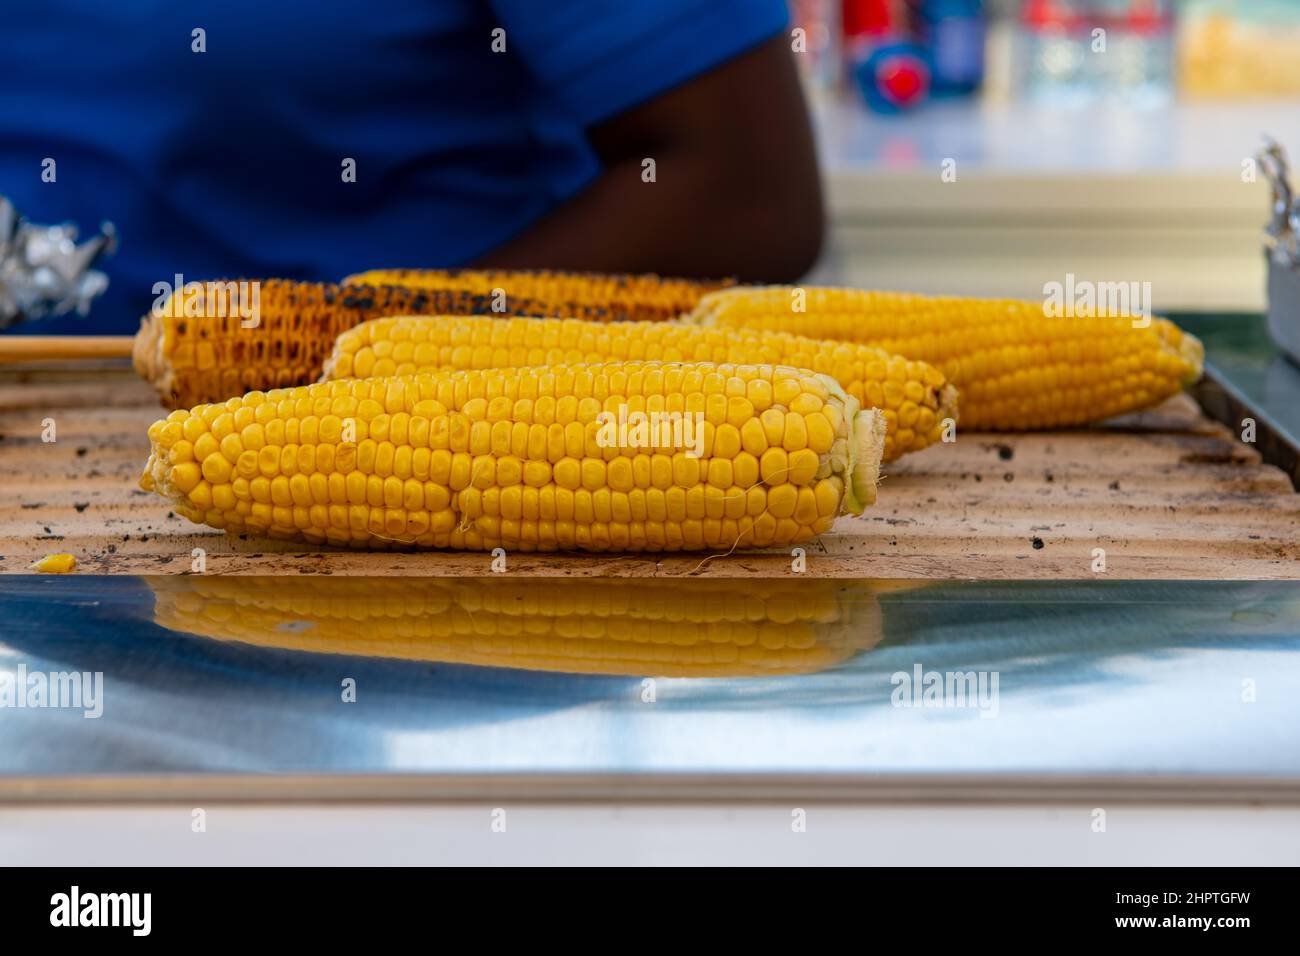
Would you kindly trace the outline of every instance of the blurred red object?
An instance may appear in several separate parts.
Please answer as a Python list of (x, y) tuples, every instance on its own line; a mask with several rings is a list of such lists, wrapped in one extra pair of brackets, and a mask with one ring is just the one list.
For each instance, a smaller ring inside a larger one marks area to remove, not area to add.
[(923, 66), (911, 58), (895, 57), (884, 60), (877, 72), (880, 88), (898, 105), (910, 105), (925, 96), (929, 86), (929, 77)]
[(1159, 0), (1134, 0), (1123, 20), (1124, 28), (1134, 33), (1147, 34), (1164, 32), (1172, 27), (1172, 12)]
[(1082, 14), (1077, 5), (1066, 0), (1026, 0), (1022, 8), (1021, 22), (1031, 30), (1076, 29), (1082, 21)]
[(861, 36), (877, 36), (893, 33), (902, 33), (906, 31), (906, 15), (905, 4), (899, 0), (843, 0), (843, 31), (846, 39)]

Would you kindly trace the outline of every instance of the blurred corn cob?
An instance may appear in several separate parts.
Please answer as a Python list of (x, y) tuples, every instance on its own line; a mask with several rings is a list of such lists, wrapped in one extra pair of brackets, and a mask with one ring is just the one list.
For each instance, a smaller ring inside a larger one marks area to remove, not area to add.
[[(325, 379), (401, 375), (427, 371), (528, 367), (628, 360), (725, 362), (736, 364), (782, 364), (829, 375), (863, 406), (880, 409), (888, 425), (883, 460), (888, 461), (941, 440), (945, 419), (956, 419), (956, 391), (934, 367), (853, 343), (813, 340), (785, 333), (705, 328), (677, 323), (605, 323), (566, 319), (492, 319), (468, 317), (401, 317), (373, 320), (342, 333), (324, 367)], [(763, 422), (770, 443), (781, 445), (785, 428), (803, 429), (803, 421), (790, 421), (777, 409), (764, 411)]]
[(661, 277), (651, 274), (610, 274), (565, 272), (541, 270), (449, 270), (390, 269), (368, 271), (348, 277), (345, 282), (351, 284), (392, 285), (419, 289), (464, 290), (477, 295), (491, 296), (499, 289), (508, 300), (519, 298), (545, 305), (545, 312), (520, 313), (511, 307), (510, 314), (533, 314), (568, 317), (583, 315), (591, 306), (602, 310), (604, 318), (621, 321), (662, 320), (674, 319), (692, 310), (704, 294), (733, 284), (733, 280), (699, 280)]
[[(261, 392), (172, 414), (149, 427), (151, 454), (139, 484), (168, 498), (180, 515), (224, 530), (371, 548), (393, 545), (480, 550), (669, 551), (788, 545), (828, 531), (838, 514), (860, 514), (874, 499), (886, 423), (879, 411), (865, 410), (828, 377), (783, 367), (628, 362), (538, 369), (467, 371), (332, 382)], [(632, 430), (633, 415), (675, 415), (679, 428)], [(766, 412), (783, 412), (781, 441), (769, 441)]]
[(961, 394), (961, 426), (976, 429), (1026, 430), (1086, 424), (1158, 404), (1201, 376), (1203, 357), (1202, 343), (1165, 319), (1154, 319), (1145, 327), (1136, 327), (1133, 317), (1048, 316), (1042, 302), (926, 296), (852, 289), (767, 287), (723, 290), (704, 296), (691, 319), (707, 327), (792, 332), (816, 337), (863, 343), (938, 366)]
[(593, 579), (409, 579), (186, 576), (148, 579), (155, 595), (155, 621), (166, 628), (205, 637), (301, 651), (588, 674), (677, 677), (754, 677), (816, 672), (872, 646), (880, 639), (880, 612), (870, 591), (860, 585), (824, 579), (695, 579), (690, 581)]
[[(316, 379), (337, 335), (362, 321), (379, 316), (434, 310), (456, 315), (490, 313), (500, 305), (490, 298), (461, 290), (419, 289), (370, 285), (347, 286), (271, 279), (191, 284), (185, 287), (143, 318), (132, 349), (136, 371), (156, 388), (164, 405), (173, 408), (223, 400), (246, 391), (305, 384)], [(508, 304), (520, 314), (546, 314), (542, 306), (517, 298)]]

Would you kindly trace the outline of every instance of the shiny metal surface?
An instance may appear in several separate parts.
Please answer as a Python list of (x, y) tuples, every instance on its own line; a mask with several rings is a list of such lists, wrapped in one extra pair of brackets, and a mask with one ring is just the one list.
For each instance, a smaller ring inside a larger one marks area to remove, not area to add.
[[(1300, 366), (1288, 358), (1270, 337), (1265, 318), (1257, 314), (1177, 316), (1178, 323), (1201, 338), (1206, 347), (1206, 377), (1194, 392), (1207, 413), (1228, 425), (1236, 433), (1241, 435), (1245, 418), (1256, 421), (1254, 442), (1265, 460), (1283, 469), (1300, 488)], [(1300, 518), (1296, 530), (1300, 537)]]
[[(1300, 586), (1286, 583), (1030, 582), (906, 584), (857, 581), (787, 581), (785, 597), (754, 602), (769, 582), (691, 579), (658, 582), (540, 579), (529, 613), (515, 616), (524, 630), (582, 608), (623, 635), (635, 629), (629, 615), (669, 616), (748, 601), (781, 630), (799, 635), (786, 651), (833, 646), (831, 654), (752, 671), (769, 676), (656, 676), (700, 666), (740, 660), (716, 631), (706, 646), (697, 640), (708, 628), (693, 618), (641, 632), (645, 644), (682, 650), (647, 665), (582, 666), (595, 674), (536, 669), (501, 666), (512, 653), (528, 668), (557, 658), (525, 632), (494, 643), (506, 610), (521, 607), (517, 580), (457, 579), (455, 605), (481, 626), (462, 639), (407, 636), (399, 658), (382, 633), (409, 602), (432, 600), (423, 581), (351, 579), (389, 612), (364, 613), (331, 638), (322, 622), (334, 610), (310, 603), (303, 578), (230, 578), (208, 592), (189, 579), (0, 576), (0, 675), (77, 671), (103, 673), (103, 715), (89, 720), (78, 709), (0, 708), (0, 784), (71, 777), (174, 774), (475, 775), (697, 775), (778, 780), (823, 775), (975, 775), (991, 784), (1036, 774), (1300, 781)], [(897, 706), (906, 674), (973, 672), (997, 692), (956, 707)], [(196, 636), (197, 622), (217, 634), (224, 618), (244, 641)], [(273, 598), (282, 608), (250, 632), (254, 605), (267, 615)], [(467, 650), (489, 656), (474, 664), (446, 662)], [(345, 586), (341, 580), (309, 582), (317, 595)], [(630, 586), (640, 597), (611, 597), (610, 586)], [(355, 680), (356, 702), (341, 700), (346, 679)]]

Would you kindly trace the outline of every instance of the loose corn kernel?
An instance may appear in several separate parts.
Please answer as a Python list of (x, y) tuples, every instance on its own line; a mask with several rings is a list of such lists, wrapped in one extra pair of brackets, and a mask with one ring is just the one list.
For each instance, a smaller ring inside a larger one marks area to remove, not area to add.
[(74, 570), (76, 566), (76, 557), (70, 554), (62, 553), (48, 555), (31, 564), (30, 568), (40, 573), (52, 573), (57, 574), (68, 573)]

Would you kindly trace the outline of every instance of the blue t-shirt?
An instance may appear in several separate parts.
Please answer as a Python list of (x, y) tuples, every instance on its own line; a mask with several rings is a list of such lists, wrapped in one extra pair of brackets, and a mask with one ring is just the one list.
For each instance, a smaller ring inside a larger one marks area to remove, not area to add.
[[(26, 333), (130, 331), (152, 302), (154, 283), (222, 277), (278, 276), (332, 281), (365, 268), (454, 266), (472, 260), (511, 238), (589, 182), (600, 167), (582, 132), (776, 35), (786, 21), (785, 0), (367, 0), (363, 3), (296, 0), (15, 0), (5, 4), (0, 30), (0, 191), (35, 223), (75, 221), (88, 236), (106, 219), (119, 229), (120, 251), (104, 263), (111, 286), (87, 319), (68, 317), (24, 324)], [(55, 183), (41, 181), (44, 159), (55, 159)], [(344, 182), (344, 161), (355, 160), (355, 182)]]

